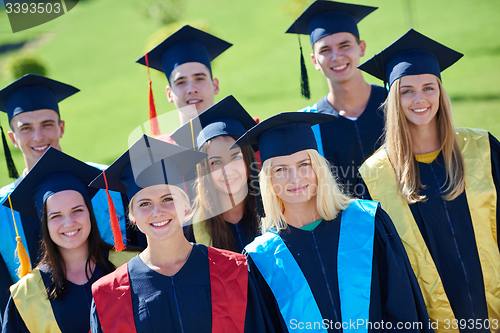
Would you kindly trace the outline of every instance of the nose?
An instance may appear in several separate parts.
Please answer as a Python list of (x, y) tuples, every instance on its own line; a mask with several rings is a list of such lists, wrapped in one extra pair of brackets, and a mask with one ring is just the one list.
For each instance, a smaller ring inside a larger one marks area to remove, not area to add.
[(190, 94), (197, 94), (198, 92), (198, 90), (196, 82), (192, 80), (190, 80), (188, 81), (187, 92)]
[(63, 222), (64, 227), (70, 227), (75, 224), (75, 222), (71, 216), (66, 216), (64, 220), (64, 224)]
[(35, 127), (34, 130), (34, 134), (33, 139), (36, 141), (40, 141), (42, 140), (44, 136), (43, 137), (43, 132), (39, 127)]
[(415, 103), (419, 104), (420, 103), (424, 101), (425, 100), (424, 96), (422, 92), (417, 90), (415, 94)]
[(288, 176), (289, 176), (289, 180), (291, 183), (295, 183), (296, 182), (301, 178), (300, 174), (300, 170), (297, 168), (290, 168)]
[(155, 204), (153, 210), (153, 215), (154, 217), (158, 217), (164, 215), (165, 213), (163, 207), (159, 204)]
[(342, 53), (338, 50), (337, 49), (333, 49), (332, 52), (332, 61), (334, 61), (342, 57)]

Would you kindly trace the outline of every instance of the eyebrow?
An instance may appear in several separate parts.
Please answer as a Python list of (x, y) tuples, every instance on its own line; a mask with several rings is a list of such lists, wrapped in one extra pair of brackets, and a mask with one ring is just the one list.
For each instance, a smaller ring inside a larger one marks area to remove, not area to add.
[(341, 42), (338, 44), (339, 46), (352, 43), (350, 40), (346, 40), (342, 42)]
[[(54, 123), (57, 121), (50, 119), (46, 120), (45, 120), (40, 123), (42, 124), (50, 123)], [(22, 123), (18, 126), (20, 127), (32, 125), (34, 123), (28, 123), (30, 122), (24, 123), (20, 122)]]
[[(310, 158), (306, 158), (306, 159), (301, 160), (296, 163), (299, 164), (300, 164), (304, 162), (305, 161), (310, 161)], [(273, 166), (273, 168), (284, 166), (288, 166), (288, 164), (280, 164)]]
[[(433, 82), (429, 82), (424, 84), (423, 85), (423, 86), (436, 85), (438, 84)], [(412, 85), (404, 85), (400, 86), (400, 90), (402, 88), (415, 87)]]
[[(62, 213), (59, 211), (55, 211), (57, 212), (52, 212), (48, 213), (48, 216), (55, 215), (53, 214), (58, 214)], [(82, 204), (80, 204), (76, 206), (71, 208), (71, 210), (73, 210), (77, 208), (85, 206)]]

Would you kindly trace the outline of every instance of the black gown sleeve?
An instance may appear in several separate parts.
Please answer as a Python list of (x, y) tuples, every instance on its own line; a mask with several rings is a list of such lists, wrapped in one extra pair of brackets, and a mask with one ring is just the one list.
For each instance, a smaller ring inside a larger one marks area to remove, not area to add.
[[(370, 320), (383, 320), (387, 323), (391, 323), (392, 330), (397, 331), (403, 330), (407, 332), (434, 332), (429, 326), (429, 319), (421, 291), (403, 245), (392, 221), (386, 212), (379, 207), (376, 214), (375, 223), (374, 260), (372, 279), (372, 288), (370, 308)], [(379, 304), (373, 303), (378, 300)]]
[(2, 333), (30, 333), (26, 326), (19, 313), (11, 296), (10, 297), (5, 311), (2, 323)]
[(489, 134), (490, 147), (491, 153), (491, 160), (492, 174), (497, 194), (497, 203), (496, 207), (497, 207), (496, 211), (497, 217), (497, 241), (500, 250), (500, 232), (499, 228), (500, 212), (500, 197), (499, 193), (500, 185), (500, 142), (496, 138)]
[(286, 325), (282, 317), (276, 300), (271, 290), (255, 264), (253, 262), (252, 258), (248, 254), (244, 252), (247, 256), (247, 260), (249, 269), (249, 284), (252, 284), (255, 288), (263, 308), (270, 321), (269, 325), (274, 332), (288, 332)]
[(102, 333), (102, 328), (99, 319), (94, 300), (92, 300), (90, 315), (90, 332), (93, 333)]
[(364, 181), (361, 176), (362, 175), (358, 175), (357, 183), (355, 187), (355, 192), (358, 198), (368, 200), (372, 200), (372, 199), (368, 190), (368, 188), (364, 182)]
[(247, 306), (245, 320), (245, 329), (244, 331), (249, 333), (256, 332), (263, 332), (272, 333), (276, 332), (273, 322), (261, 294), (258, 292), (258, 288), (255, 283), (254, 279), (249, 276), (248, 283)]

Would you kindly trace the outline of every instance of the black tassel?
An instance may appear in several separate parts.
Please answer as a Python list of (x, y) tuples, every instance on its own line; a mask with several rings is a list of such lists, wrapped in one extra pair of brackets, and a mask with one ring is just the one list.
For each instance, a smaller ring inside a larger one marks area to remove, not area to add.
[(301, 60), (300, 58), (301, 68), (301, 95), (307, 99), (310, 99), (310, 91), (306, 66), (305, 67), (305, 62), (303, 54), (302, 48), (300, 45), (300, 54)]
[(19, 176), (9, 148), (3, 129), (1, 125), (0, 126), (1, 133), (2, 137), (2, 140), (7, 166), (9, 173), (9, 177), (15, 179), (17, 179)]

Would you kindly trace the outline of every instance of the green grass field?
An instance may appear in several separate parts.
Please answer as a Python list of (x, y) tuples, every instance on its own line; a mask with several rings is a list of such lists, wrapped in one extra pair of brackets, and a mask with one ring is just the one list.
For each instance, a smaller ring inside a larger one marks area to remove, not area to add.
[[(61, 142), (64, 151), (77, 158), (87, 161), (109, 164), (128, 148), (130, 134), (136, 139), (142, 123), (148, 120), (147, 79), (146, 67), (133, 63), (147, 50), (148, 38), (162, 26), (140, 13), (138, 0), (88, 0), (81, 2), (70, 12), (51, 22), (26, 31), (12, 34), (5, 10), (0, 10), (0, 45), (31, 40), (39, 41), (29, 49), (47, 64), (49, 77), (78, 87), (82, 91), (60, 104), (62, 117), (66, 122), (66, 132)], [(307, 56), (310, 48), (307, 36), (302, 36), (312, 93), (311, 101), (302, 100), (299, 91), (299, 51), (296, 35), (284, 35), (286, 30), (295, 18), (283, 8), (293, 0), (242, 1), (220, 0), (187, 0), (183, 21), (203, 21), (213, 33), (235, 45), (215, 61), (213, 67), (214, 75), (219, 78), (221, 91), (216, 101), (232, 93), (251, 114), (262, 119), (282, 111), (294, 111), (315, 102), (328, 92), (326, 82), (321, 73), (315, 71)], [(380, 7), (359, 24), (361, 37), (366, 40), (368, 47), (364, 61), (391, 43), (411, 27), (407, 7), (411, 3), (413, 28), (465, 54), (464, 58), (443, 73), (443, 84), (452, 98), (456, 125), (484, 128), (500, 137), (500, 55), (500, 21), (497, 16), (500, 11), (500, 1), (496, 0), (433, 0), (374, 0), (346, 1)], [(168, 103), (164, 91), (167, 80), (162, 74), (153, 73), (152, 80), (158, 113), (169, 120), (168, 124), (162, 123), (162, 130), (167, 133), (178, 126), (173, 104)], [(0, 54), (0, 86), (5, 86), (13, 80), (2, 70), (9, 53)], [(24, 165), (21, 152), (11, 146), (17, 166), (20, 172)], [(0, 184), (9, 183), (4, 162), (0, 161)], [(2, 113), (0, 121), (7, 128), (7, 116)], [(368, 82), (379, 83), (376, 79), (366, 76)]]

